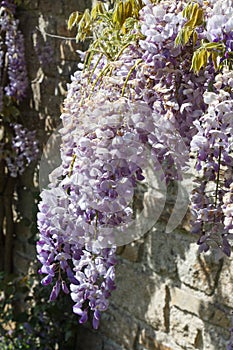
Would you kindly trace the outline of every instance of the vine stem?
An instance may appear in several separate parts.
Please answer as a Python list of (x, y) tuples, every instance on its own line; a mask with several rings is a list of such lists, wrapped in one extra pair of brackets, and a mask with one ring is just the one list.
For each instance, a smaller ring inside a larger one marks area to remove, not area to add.
[(0, 163), (0, 269), (1, 271), (4, 270), (4, 239), (5, 241), (4, 232), (4, 219), (5, 215), (4, 200), (3, 202), (4, 196), (5, 180), (4, 167), (4, 163), (3, 159)]
[(97, 240), (98, 226), (98, 219), (99, 215), (98, 210), (96, 210), (95, 225), (95, 229), (94, 240), (96, 241)]
[(123, 86), (121, 95), (123, 98), (127, 84), (132, 73), (139, 64), (142, 63), (142, 59), (139, 59), (130, 70), (127, 75), (126, 79), (124, 83), (124, 86)]
[(99, 80), (106, 74), (107, 74), (108, 69), (110, 68), (110, 64), (108, 62), (103, 69), (102, 69), (100, 73), (94, 81), (92, 85), (90, 94), (89, 96), (89, 100), (90, 98), (92, 93), (93, 93), (96, 86)]
[(74, 165), (76, 158), (76, 154), (73, 154), (73, 157), (71, 163), (69, 172), (68, 176), (71, 177), (73, 170)]
[(47, 31), (43, 31), (38, 27), (35, 28), (43, 35), (44, 34), (49, 37), (55, 38), (63, 40), (67, 40), (74, 41), (76, 40), (76, 37), (68, 37), (52, 34), (45, 32)]
[(101, 53), (97, 60), (97, 61), (94, 66), (91, 72), (90, 76), (88, 80), (89, 85), (91, 81), (91, 79), (99, 63), (103, 56), (103, 53)]
[(9, 177), (6, 188), (4, 194), (4, 201), (5, 217), (6, 223), (5, 221), (6, 229), (5, 241), (4, 262), (4, 270), (6, 274), (8, 274), (12, 272), (13, 243), (14, 225), (13, 214), (12, 205), (12, 201), (15, 184), (15, 179), (10, 177)]
[(221, 160), (222, 150), (222, 146), (220, 146), (218, 160), (218, 170), (216, 182), (215, 197), (215, 208), (217, 207), (218, 195), (219, 186), (220, 178), (220, 172)]

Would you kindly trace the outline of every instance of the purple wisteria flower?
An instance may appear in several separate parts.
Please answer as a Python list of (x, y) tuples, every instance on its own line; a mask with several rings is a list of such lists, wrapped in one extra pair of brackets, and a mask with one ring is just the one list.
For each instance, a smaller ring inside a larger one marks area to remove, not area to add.
[(5, 160), (10, 176), (15, 177), (18, 175), (22, 175), (25, 169), (30, 163), (38, 158), (39, 152), (39, 145), (36, 139), (36, 131), (31, 131), (23, 127), (21, 124), (16, 123), (11, 125), (12, 130), (13, 132), (13, 136), (10, 145), (10, 149), (4, 145), (2, 151), (4, 155)]
[[(22, 34), (18, 27), (18, 20), (14, 19), (15, 6), (12, 1), (1, 1), (1, 20), (0, 24), (1, 38), (2, 43), (0, 44), (1, 56), (1, 61), (0, 59), (1, 66), (4, 70), (5, 60), (7, 63), (7, 68), (8, 80), (4, 86), (3, 85), (5, 95), (12, 97), (18, 101), (20, 101), (26, 96), (26, 92), (28, 85), (28, 81), (26, 67), (24, 45), (23, 35)], [(3, 45), (3, 37), (4, 39), (4, 48)]]
[(224, 89), (231, 84), (233, 76), (231, 71), (225, 70), (223, 73), (218, 75), (215, 82), (216, 92), (205, 92), (204, 99), (208, 106), (207, 113), (202, 116), (199, 121), (195, 122), (198, 132), (193, 138), (191, 144), (191, 150), (196, 154), (197, 162), (196, 160), (197, 180), (198, 186), (194, 189), (191, 201), (191, 208), (193, 216), (192, 223), (192, 227), (193, 233), (198, 233), (200, 237), (199, 241), (200, 249), (206, 251), (212, 245), (217, 251), (222, 250), (228, 257), (231, 253), (231, 248), (228, 240), (232, 238), (231, 225), (230, 220), (231, 214), (231, 188), (233, 161), (232, 152), (233, 136), (233, 125), (232, 116), (233, 102), (232, 95)]
[(233, 13), (232, 4), (230, 0), (225, 0), (223, 1), (214, 1), (209, 11), (208, 16), (206, 23), (206, 36), (209, 41), (220, 42), (224, 42), (226, 38), (226, 36), (233, 32), (233, 26), (232, 15)]
[(140, 13), (140, 20), (141, 30), (144, 38), (140, 40), (141, 55), (143, 63), (137, 68), (135, 88), (137, 98), (142, 99), (149, 104), (155, 113), (157, 120), (158, 128), (156, 146), (154, 150), (157, 157), (164, 166), (164, 171), (167, 181), (174, 179), (181, 179), (182, 168), (188, 163), (190, 143), (197, 130), (193, 122), (198, 119), (206, 109), (206, 105), (203, 100), (203, 94), (206, 89), (206, 87), (214, 76), (212, 68), (208, 69), (197, 77), (190, 69), (193, 50), (193, 46), (183, 47), (175, 45), (175, 39), (185, 22), (181, 12), (184, 8), (184, 3), (180, 1), (163, 1), (156, 5), (151, 1), (145, 1), (146, 5), (142, 9)]
[(70, 295), (74, 303), (73, 310), (79, 317), (80, 323), (85, 323), (91, 316), (93, 327), (98, 328), (101, 315), (108, 307), (110, 296), (115, 287), (116, 235), (125, 235), (125, 227), (133, 222), (132, 204), (137, 186), (144, 181), (145, 170), (150, 160), (154, 171), (162, 167), (164, 181), (180, 180), (191, 156), (196, 158), (196, 185), (191, 198), (192, 230), (199, 235), (200, 250), (207, 251), (211, 245), (220, 253), (230, 254), (230, 243), (232, 224), (231, 186), (233, 161), (232, 154), (232, 137), (233, 79), (231, 71), (224, 70), (218, 76), (211, 61), (197, 75), (190, 71), (193, 53), (204, 38), (208, 42), (206, 27), (211, 40), (224, 40), (228, 51), (232, 48), (232, 23), (229, 17), (224, 17), (229, 0), (206, 6), (206, 2), (198, 1), (205, 11), (205, 20), (197, 30), (195, 43), (191, 38), (185, 47), (175, 45), (175, 39), (187, 21), (182, 14), (184, 1), (155, 1), (145, 0), (139, 20), (138, 39), (134, 41), (112, 61), (102, 52), (94, 52), (87, 68), (82, 63), (71, 78), (61, 118), (63, 126), (61, 130), (61, 166), (51, 174), (49, 187), (42, 191), (38, 217), (39, 239), (37, 243), (38, 258), (42, 265), (39, 272), (44, 276), (41, 283), (52, 286), (50, 301), (55, 300), (61, 291)]

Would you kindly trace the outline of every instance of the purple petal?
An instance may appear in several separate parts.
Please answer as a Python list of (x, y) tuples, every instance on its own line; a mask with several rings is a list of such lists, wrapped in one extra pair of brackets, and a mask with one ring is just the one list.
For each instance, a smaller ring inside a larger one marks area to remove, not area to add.
[(50, 296), (49, 301), (53, 301), (58, 297), (60, 290), (61, 284), (60, 280), (58, 280), (53, 288), (51, 293)]

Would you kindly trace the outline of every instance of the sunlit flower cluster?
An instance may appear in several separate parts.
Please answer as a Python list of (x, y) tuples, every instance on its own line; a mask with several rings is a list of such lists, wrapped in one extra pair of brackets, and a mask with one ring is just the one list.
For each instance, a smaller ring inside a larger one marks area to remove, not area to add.
[(191, 144), (191, 150), (197, 155), (196, 168), (198, 173), (197, 180), (199, 186), (195, 188), (191, 201), (192, 205), (193, 221), (193, 232), (201, 234), (199, 242), (201, 250), (208, 250), (210, 245), (214, 244), (215, 248), (220, 248), (223, 252), (229, 256), (231, 252), (231, 248), (227, 239), (229, 231), (226, 224), (224, 229), (225, 213), (223, 210), (223, 199), (229, 191), (230, 182), (232, 181), (232, 170), (233, 164), (232, 151), (233, 133), (232, 110), (233, 106), (232, 93), (227, 92), (228, 88), (231, 88), (233, 73), (226, 71), (216, 77), (215, 88), (216, 92), (206, 92), (204, 95), (204, 100), (208, 107), (207, 113), (202, 116), (199, 120), (195, 122), (198, 132), (193, 138)]
[(195, 187), (191, 199), (192, 231), (198, 234), (200, 249), (206, 252), (211, 245), (220, 253), (230, 256), (231, 249), (229, 241), (232, 233), (232, 139), (233, 77), (224, 53), (219, 62), (226, 62), (226, 70), (220, 65), (218, 75), (211, 57), (199, 70), (198, 75), (190, 69), (193, 63), (193, 55), (203, 41), (223, 41), (228, 53), (231, 48), (231, 20), (226, 11), (228, 1), (207, 4), (198, 0), (198, 5), (204, 8), (204, 19), (185, 45), (175, 45), (175, 39), (188, 21), (182, 13), (184, 1), (162, 1), (156, 3), (146, 0), (139, 14), (138, 25), (141, 34), (113, 60), (97, 50), (93, 52), (87, 69), (84, 63), (79, 65), (80, 69), (73, 75), (64, 105), (64, 111), (61, 117), (63, 123), (61, 152), (62, 164), (51, 175), (49, 188), (42, 191), (38, 224), (40, 235), (37, 245), (38, 258), (42, 265), (40, 272), (46, 275), (41, 282), (46, 285), (53, 283), (50, 300), (55, 300), (60, 291), (70, 294), (74, 304), (73, 311), (80, 316), (80, 323), (86, 322), (91, 310), (93, 327), (98, 328), (101, 312), (107, 310), (109, 297), (114, 287), (116, 256), (115, 233), (125, 235), (124, 229), (133, 219), (132, 203), (137, 186), (144, 181), (144, 171), (150, 159), (154, 171), (162, 167), (164, 183), (182, 179), (182, 173), (189, 163), (190, 157), (196, 162)]

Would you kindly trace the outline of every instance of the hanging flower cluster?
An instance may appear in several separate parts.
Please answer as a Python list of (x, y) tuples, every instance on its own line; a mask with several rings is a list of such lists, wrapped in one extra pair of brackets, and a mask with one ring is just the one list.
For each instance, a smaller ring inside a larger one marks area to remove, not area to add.
[(197, 158), (196, 165), (198, 185), (193, 192), (191, 201), (193, 217), (192, 226), (193, 232), (201, 234), (198, 244), (200, 244), (200, 249), (205, 251), (209, 249), (209, 244), (220, 252), (221, 251), (230, 257), (231, 249), (228, 239), (233, 238), (229, 231), (230, 225), (225, 224), (226, 218), (227, 205), (224, 207), (224, 198), (230, 202), (231, 198), (230, 193), (230, 188), (232, 181), (232, 175), (233, 160), (232, 155), (233, 133), (233, 125), (232, 114), (233, 104), (231, 87), (233, 80), (233, 72), (227, 70), (216, 76), (214, 87), (215, 92), (205, 92), (204, 96), (204, 100), (208, 107), (207, 111), (200, 119), (195, 121), (194, 123), (198, 131), (191, 141), (191, 149), (195, 154)]
[(35, 160), (39, 152), (38, 143), (35, 136), (35, 131), (30, 131), (22, 126), (21, 124), (15, 123), (11, 125), (13, 135), (11, 143), (11, 147), (8, 151), (6, 147), (2, 147), (1, 152), (1, 157), (5, 160), (9, 173), (11, 177), (17, 177), (17, 175), (22, 175), (26, 167), (30, 163)]
[(12, 177), (16, 177), (22, 174), (28, 165), (37, 158), (39, 150), (34, 131), (30, 131), (20, 123), (20, 114), (18, 109), (18, 105), (26, 95), (28, 84), (25, 57), (23, 36), (18, 27), (19, 22), (15, 17), (16, 6), (13, 1), (9, 0), (0, 1), (0, 92), (0, 119), (1, 123), (0, 132), (0, 158), (7, 170), (8, 174)]
[(232, 33), (229, 1), (191, 2), (186, 6), (183, 1), (163, 0), (159, 2), (147, 0), (116, 1), (113, 8), (99, 1), (90, 13), (88, 9), (82, 14), (75, 12), (70, 16), (68, 27), (78, 27), (77, 40), (83, 40), (93, 32), (93, 41), (84, 56), (84, 61), (72, 78), (61, 118), (63, 123), (61, 152), (62, 164), (50, 176), (51, 182), (48, 189), (43, 190), (39, 207), (38, 224), (40, 235), (37, 245), (38, 258), (42, 265), (39, 273), (46, 274), (41, 283), (47, 285), (53, 283), (50, 299), (54, 300), (61, 290), (70, 295), (74, 303), (73, 311), (79, 315), (81, 323), (86, 322), (91, 311), (94, 329), (98, 327), (101, 313), (108, 307), (108, 299), (114, 287), (117, 237), (127, 235), (127, 228), (134, 219), (133, 204), (134, 195), (139, 184), (145, 183), (145, 170), (149, 161), (155, 171), (161, 170), (164, 182), (182, 179), (182, 173), (189, 163), (190, 158), (196, 160), (196, 184), (191, 198), (192, 230), (200, 236), (198, 243), (204, 252), (212, 246), (229, 256), (231, 248), (228, 240), (232, 234), (232, 93), (233, 78), (231, 68), (232, 60), (231, 43)]
[(1, 1), (1, 18), (0, 27), (1, 39), (0, 43), (1, 53), (1, 78), (2, 82), (1, 85), (5, 94), (14, 98), (17, 100), (20, 100), (26, 96), (26, 90), (28, 86), (28, 81), (27, 77), (26, 64), (24, 54), (24, 43), (23, 36), (21, 32), (18, 28), (18, 20), (14, 19), (15, 10), (15, 6), (13, 1)]

